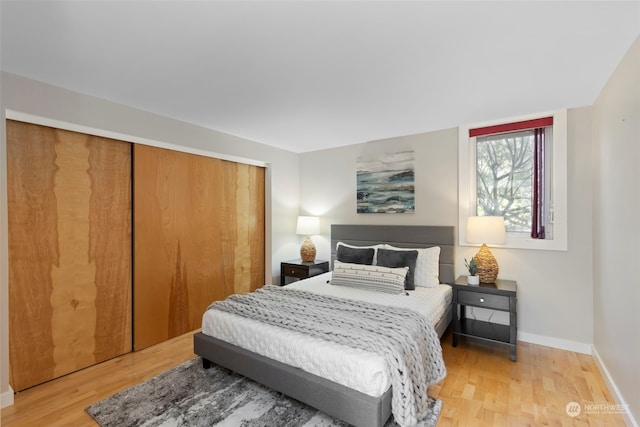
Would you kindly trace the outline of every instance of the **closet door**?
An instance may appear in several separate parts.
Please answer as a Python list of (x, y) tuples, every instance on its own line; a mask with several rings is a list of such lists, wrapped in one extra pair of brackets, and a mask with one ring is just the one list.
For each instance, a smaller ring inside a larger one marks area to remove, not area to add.
[(200, 328), (203, 313), (212, 301), (223, 299), (233, 293), (249, 292), (264, 285), (264, 168), (206, 157), (141, 145), (134, 145), (134, 349), (138, 350), (196, 329)]
[(7, 152), (9, 255), (9, 310), (11, 385), (17, 391), (131, 351), (131, 190), (130, 143), (9, 120), (7, 124)]

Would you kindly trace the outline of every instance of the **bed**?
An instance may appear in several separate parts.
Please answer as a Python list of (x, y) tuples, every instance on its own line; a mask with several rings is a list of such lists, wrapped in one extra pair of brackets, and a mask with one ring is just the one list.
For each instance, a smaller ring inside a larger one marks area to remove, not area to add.
[[(265, 356), (268, 352), (242, 348), (251, 346), (243, 344), (236, 345), (222, 333), (208, 331), (204, 324), (208, 321), (203, 316), (203, 331), (194, 335), (194, 352), (202, 358), (204, 367), (208, 368), (212, 363), (222, 366), (318, 409), (336, 418), (357, 426), (383, 426), (391, 414), (392, 388), (382, 381), (377, 391), (359, 389), (360, 385), (345, 385), (345, 381), (332, 379), (322, 373), (316, 374), (306, 368), (302, 369), (276, 357)], [(440, 284), (452, 282), (454, 277), (454, 227), (423, 226), (331, 225), (332, 266), (335, 263), (337, 242), (355, 246), (366, 246), (383, 243), (399, 248), (426, 248), (436, 246), (440, 247), (440, 254), (438, 264)], [(451, 306), (447, 301), (442, 312), (432, 321), (439, 336), (445, 331), (451, 320)], [(296, 282), (293, 287), (304, 287), (306, 283)], [(326, 278), (317, 276), (314, 280), (322, 282)], [(276, 339), (270, 335), (266, 341)], [(219, 319), (212, 324), (222, 323)]]

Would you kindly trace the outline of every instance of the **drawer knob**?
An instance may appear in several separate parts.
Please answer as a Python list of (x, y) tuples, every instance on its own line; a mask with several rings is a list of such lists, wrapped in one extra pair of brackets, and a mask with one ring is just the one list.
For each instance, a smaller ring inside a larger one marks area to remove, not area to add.
[(480, 298), (480, 302), (483, 303), (485, 302), (485, 299), (484, 298)]

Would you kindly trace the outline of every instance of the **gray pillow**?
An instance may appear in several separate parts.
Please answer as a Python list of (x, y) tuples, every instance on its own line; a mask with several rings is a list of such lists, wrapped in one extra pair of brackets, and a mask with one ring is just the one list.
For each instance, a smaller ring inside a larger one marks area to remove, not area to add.
[(375, 253), (375, 249), (371, 248), (356, 248), (339, 245), (336, 252), (336, 259), (341, 262), (348, 263), (361, 264), (372, 265), (373, 259)]
[(408, 267), (409, 269), (406, 278), (405, 289), (410, 290), (415, 290), (415, 285), (414, 278), (418, 253), (418, 250), (398, 250), (378, 249), (377, 260), (377, 264), (383, 266), (391, 268), (404, 267)]

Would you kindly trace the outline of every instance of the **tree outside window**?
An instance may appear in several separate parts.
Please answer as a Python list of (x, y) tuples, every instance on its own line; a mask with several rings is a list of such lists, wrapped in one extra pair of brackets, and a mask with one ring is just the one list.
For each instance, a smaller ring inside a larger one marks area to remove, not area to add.
[(504, 216), (505, 224), (507, 232), (519, 232), (526, 233), (531, 230), (532, 218), (532, 190), (534, 143), (533, 130), (521, 131), (480, 137), (476, 138), (476, 215), (481, 216)]

